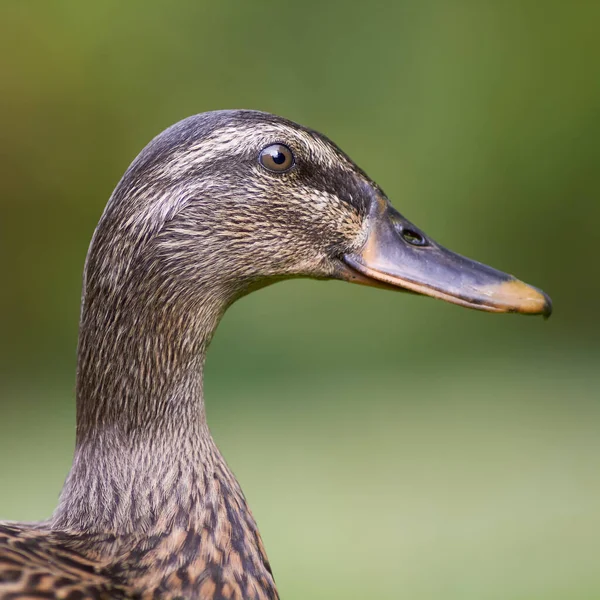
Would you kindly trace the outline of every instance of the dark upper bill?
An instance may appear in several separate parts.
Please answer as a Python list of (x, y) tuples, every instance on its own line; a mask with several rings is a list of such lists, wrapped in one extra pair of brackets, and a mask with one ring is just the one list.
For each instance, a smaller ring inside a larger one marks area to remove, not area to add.
[(447, 250), (427, 237), (403, 217), (384, 199), (378, 198), (373, 200), (369, 218), (369, 227), (367, 240), (360, 252), (344, 255), (343, 260), (345, 266), (340, 276), (346, 280), (369, 285), (398, 288), (438, 298), (467, 307), (492, 312), (512, 312), (526, 314), (541, 314), (548, 318), (553, 310), (551, 300), (544, 292), (517, 279), (512, 276)]

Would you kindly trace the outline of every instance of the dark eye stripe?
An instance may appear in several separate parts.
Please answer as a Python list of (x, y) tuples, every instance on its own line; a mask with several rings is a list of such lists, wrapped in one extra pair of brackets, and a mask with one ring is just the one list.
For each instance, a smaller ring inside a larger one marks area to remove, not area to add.
[(290, 148), (282, 144), (273, 144), (261, 150), (259, 157), (260, 164), (268, 170), (275, 172), (283, 172), (289, 170), (294, 164), (294, 156)]

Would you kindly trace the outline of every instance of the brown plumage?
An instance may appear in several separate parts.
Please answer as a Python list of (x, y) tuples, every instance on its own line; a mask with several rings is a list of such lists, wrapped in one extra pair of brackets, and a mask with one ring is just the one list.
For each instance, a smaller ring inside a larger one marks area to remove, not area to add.
[[(274, 600), (279, 598), (258, 529), (237, 482), (215, 445), (206, 423), (202, 390), (202, 372), (207, 347), (224, 310), (241, 295), (280, 279), (294, 277), (336, 278), (388, 287), (404, 287), (485, 310), (549, 313), (549, 300), (530, 287), (478, 263), (471, 263), (473, 283), (465, 293), (461, 287), (466, 260), (442, 249), (390, 207), (382, 191), (326, 137), (273, 115), (251, 111), (222, 111), (195, 116), (178, 123), (155, 138), (132, 163), (112, 195), (92, 239), (85, 267), (77, 369), (77, 428), (75, 456), (56, 511), (46, 523), (0, 523), (0, 598), (120, 599), (191, 598), (202, 600)], [(450, 284), (438, 272), (415, 279), (414, 268), (405, 276), (400, 267), (423, 259), (451, 270)], [(396, 267), (382, 268), (382, 256)], [(486, 293), (477, 297), (477, 285)]]

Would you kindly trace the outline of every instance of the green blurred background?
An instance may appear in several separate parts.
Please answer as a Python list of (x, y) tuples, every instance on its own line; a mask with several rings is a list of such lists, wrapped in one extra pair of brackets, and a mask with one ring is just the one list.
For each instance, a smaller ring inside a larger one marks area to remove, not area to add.
[(427, 299), (338, 283), (292, 281), (273, 286), (240, 301), (226, 314), (208, 358), (206, 391), (211, 425), (220, 447), (242, 483), (259, 523), (283, 599), (600, 599), (600, 320), (598, 316), (600, 219), (600, 3), (552, 1), (296, 2), (103, 2), (3, 0), (0, 10), (0, 152), (1, 369), (0, 392), (0, 517), (23, 520), (41, 519), (51, 513), (71, 460), (74, 437), (74, 379), (81, 273), (88, 242), (106, 201), (127, 165), (155, 134), (184, 116), (216, 108), (255, 108), (277, 113), (327, 133), (382, 185), (398, 209), (446, 246), (512, 273), (546, 290), (555, 302), (552, 320), (477, 313)]

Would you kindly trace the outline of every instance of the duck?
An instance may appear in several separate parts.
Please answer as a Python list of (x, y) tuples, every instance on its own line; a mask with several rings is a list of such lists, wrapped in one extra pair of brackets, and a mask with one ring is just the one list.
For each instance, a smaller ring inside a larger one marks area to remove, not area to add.
[(73, 462), (53, 515), (44, 522), (0, 522), (0, 599), (40, 598), (68, 600), (117, 599), (278, 600), (279, 595), (259, 530), (238, 482), (217, 448), (207, 424), (203, 391), (203, 368), (209, 343), (226, 309), (241, 296), (281, 280), (302, 277), (339, 280), (436, 298), (481, 311), (549, 316), (553, 307), (548, 295), (514, 277), (445, 249), (395, 210), (381, 188), (326, 136), (281, 117), (253, 110), (223, 110), (199, 114), (178, 122), (155, 137), (133, 161), (112, 193), (93, 235), (84, 267), (78, 347), (76, 395), (76, 440)]

